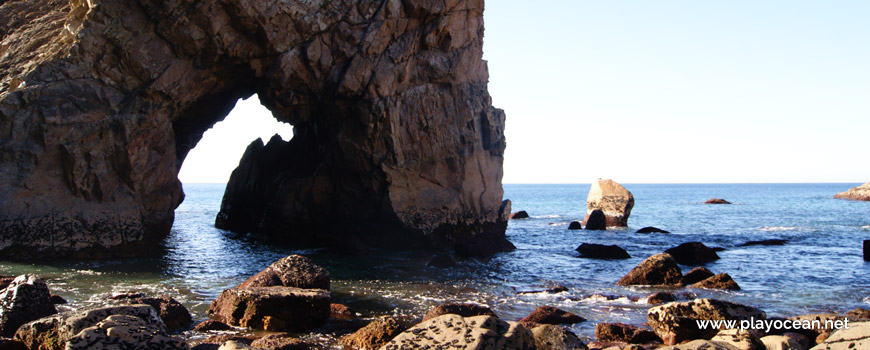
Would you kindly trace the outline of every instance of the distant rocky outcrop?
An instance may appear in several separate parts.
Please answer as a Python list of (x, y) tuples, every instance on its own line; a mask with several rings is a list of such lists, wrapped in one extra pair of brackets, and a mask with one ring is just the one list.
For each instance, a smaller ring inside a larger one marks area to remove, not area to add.
[(634, 204), (634, 198), (632, 194), (621, 185), (614, 181), (609, 179), (601, 179), (592, 183), (587, 198), (587, 213), (582, 225), (586, 226), (589, 216), (593, 210), (599, 209), (603, 211), (606, 219), (606, 226), (612, 226), (623, 227), (627, 226), (629, 216)]
[(704, 202), (704, 204), (732, 204), (732, 203), (724, 199), (718, 198), (711, 198)]
[(327, 245), (358, 241), (371, 246), (405, 245), (412, 241), (423, 247), (451, 248), (464, 255), (489, 255), (514, 248), (504, 236), (508, 218), (501, 212), (505, 114), (490, 103), (486, 62), (482, 60), (484, 0), (454, 1), (222, 1), (21, 0), (0, 2), (0, 164), (0, 254), (5, 258), (98, 258), (135, 256), (149, 253), (171, 230), (175, 209), (184, 197), (177, 174), (185, 158), (207, 130), (226, 116), (238, 100), (256, 94), (277, 120), (294, 124), (294, 139), (251, 143), (229, 181), (216, 224), (222, 228), (279, 241)]
[(856, 187), (851, 188), (847, 191), (835, 194), (834, 198), (840, 199), (844, 199), (864, 201), (870, 201), (870, 182), (861, 185)]

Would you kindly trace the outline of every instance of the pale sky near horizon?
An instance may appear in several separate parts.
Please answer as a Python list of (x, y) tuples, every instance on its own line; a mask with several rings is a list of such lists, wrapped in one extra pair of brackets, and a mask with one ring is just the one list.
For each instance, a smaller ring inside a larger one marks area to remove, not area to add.
[[(484, 57), (489, 62), (490, 80), (489, 89), (494, 105), (507, 113), (504, 183), (587, 183), (602, 177), (625, 183), (784, 182), (870, 182), (870, 163), (864, 157), (870, 138), (870, 2), (858, 1), (575, 1), (547, 1), (529, 2), (493, 0), (486, 2)], [(227, 119), (210, 130), (187, 158), (179, 176), (183, 182), (225, 182), (247, 145), (257, 137), (269, 138), (280, 127), (285, 140), (292, 136), (290, 125), (279, 125), (254, 98), (240, 102)]]

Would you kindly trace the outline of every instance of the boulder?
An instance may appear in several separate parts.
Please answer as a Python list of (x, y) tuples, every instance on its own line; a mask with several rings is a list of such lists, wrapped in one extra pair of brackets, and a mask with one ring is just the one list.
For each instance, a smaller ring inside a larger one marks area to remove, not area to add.
[(856, 323), (850, 323), (848, 329), (841, 329), (834, 332), (826, 339), (823, 342), (812, 348), (812, 350), (847, 350), (870, 349), (870, 322), (860, 322)]
[(671, 293), (667, 292), (656, 292), (647, 297), (647, 303), (650, 305), (657, 305), (669, 302), (676, 301), (677, 299), (675, 295)]
[(92, 326), (85, 328), (68, 339), (65, 350), (127, 349), (157, 349), (168, 350), (189, 348), (186, 342), (179, 338), (174, 338), (166, 334), (166, 330), (158, 325), (151, 323), (138, 317), (127, 315), (111, 315)]
[(311, 348), (307, 343), (297, 338), (292, 337), (288, 334), (284, 333), (280, 333), (276, 334), (267, 335), (252, 342), (250, 346), (258, 349), (279, 350), (307, 350)]
[(568, 227), (569, 230), (579, 230), (583, 228), (581, 223), (582, 222), (574, 220), (576, 221), (571, 221)]
[(765, 319), (765, 313), (755, 308), (726, 301), (707, 299), (697, 299), (687, 302), (675, 302), (653, 307), (649, 309), (647, 317), (649, 324), (655, 333), (668, 345), (673, 345), (687, 340), (698, 339), (710, 339), (720, 331), (712, 327), (703, 329), (697, 324), (696, 320), (734, 320)]
[(560, 326), (544, 324), (531, 329), (534, 337), (536, 350), (588, 350), (587, 346), (572, 332)]
[(490, 316), (496, 316), (494, 312), (488, 307), (475, 304), (465, 303), (449, 303), (436, 306), (429, 311), (427, 313), (423, 318), (423, 321), (438, 317), (445, 314), (453, 314), (466, 317), (485, 315)]
[(718, 198), (712, 198), (704, 202), (704, 204), (732, 204), (732, 203), (724, 199)]
[(192, 318), (187, 308), (173, 298), (164, 294), (157, 297), (146, 297), (141, 293), (125, 293), (111, 296), (110, 299), (124, 302), (128, 304), (146, 304), (152, 306), (158, 313), (169, 331), (172, 332), (189, 327), (192, 322)]
[(766, 240), (748, 241), (738, 246), (746, 247), (744, 246), (753, 246), (757, 245), (768, 246), (779, 246), (784, 245), (787, 241), (788, 240), (780, 239), (768, 239)]
[(519, 323), (503, 321), (493, 316), (483, 316), (463, 317), (453, 314), (446, 314), (428, 320), (414, 326), (398, 335), (379, 350), (423, 349), (460, 350), (495, 350), (500, 349), (535, 350), (535, 341), (532, 332)]
[(700, 282), (714, 276), (714, 274), (708, 269), (704, 267), (695, 267), (685, 274), (682, 279), (682, 285), (689, 285)]
[(16, 277), (4, 290), (0, 291), (0, 336), (7, 337), (12, 337), (20, 326), (28, 322), (57, 313), (51, 299), (51, 295), (46, 284), (39, 276), (29, 274)]
[(13, 339), (0, 337), (0, 350), (28, 350), (24, 343)]
[(699, 242), (688, 242), (666, 250), (665, 252), (671, 255), (677, 263), (685, 265), (702, 265), (719, 259), (718, 255), (714, 250)]
[(740, 290), (739, 285), (726, 273), (720, 273), (696, 283), (692, 284), (692, 287), (697, 288), (713, 289), (732, 290)]
[(634, 204), (634, 198), (632, 194), (621, 185), (614, 181), (609, 179), (600, 179), (592, 183), (587, 198), (587, 214), (582, 225), (588, 226), (588, 220), (592, 212), (597, 209), (602, 210), (605, 217), (606, 226), (610, 226), (623, 227), (627, 226), (628, 219), (632, 208)]
[(330, 290), (330, 281), (329, 274), (327, 270), (317, 265), (309, 258), (299, 255), (290, 255), (272, 263), (271, 265), (242, 283), (238, 287), (242, 288), (253, 287), (262, 287), (277, 286), (294, 287), (304, 289), (319, 289)]
[(334, 303), (330, 303), (330, 317), (338, 319), (349, 320), (355, 317), (357, 315), (347, 306), (342, 304)]
[(526, 211), (522, 210), (520, 211), (515, 212), (511, 214), (510, 215), (510, 219), (526, 219), (530, 217), (529, 215)]
[(760, 339), (764, 346), (766, 350), (805, 350), (808, 348), (806, 346), (801, 344), (794, 339), (786, 336), (776, 335), (769, 335), (761, 338)]
[(232, 330), (233, 328), (225, 323), (213, 320), (206, 320), (196, 325), (192, 330), (200, 332), (215, 331), (219, 331)]
[(67, 304), (68, 302), (67, 300), (59, 295), (55, 294), (52, 294), (50, 297), (51, 303), (57, 305)]
[(606, 230), (607, 226), (606, 217), (603, 211), (599, 209), (595, 209), (590, 212), (584, 220), (582, 224), (586, 230)]
[(595, 336), (599, 342), (623, 342), (633, 344), (661, 343), (661, 339), (651, 330), (647, 329), (643, 329), (636, 326), (620, 323), (598, 323), (595, 329)]
[(845, 316), (852, 322), (866, 321), (870, 321), (870, 310), (862, 308), (859, 308), (846, 312)]
[(519, 322), (525, 325), (531, 326), (535, 326), (539, 324), (551, 324), (555, 325), (560, 324), (572, 324), (586, 321), (586, 319), (575, 314), (550, 306), (540, 306), (534, 310), (528, 315), (523, 318)]
[(580, 257), (584, 258), (603, 259), (627, 259), (631, 257), (624, 249), (616, 245), (607, 245), (584, 243), (575, 249), (580, 253)]
[(709, 340), (722, 344), (726, 344), (737, 350), (766, 350), (766, 345), (759, 339), (763, 332), (757, 331), (732, 329), (720, 330), (713, 338)]
[(665, 253), (661, 253), (649, 257), (643, 261), (617, 282), (617, 284), (622, 286), (637, 285), (665, 285), (676, 286), (680, 284), (682, 280), (682, 273), (676, 262), (670, 254)]
[(330, 295), (328, 291), (317, 289), (303, 289), (292, 287), (253, 287), (243, 288), (238, 287), (224, 290), (217, 300), (213, 301), (208, 311), (209, 317), (231, 325), (269, 331), (297, 331), (314, 329), (324, 324), (330, 314)]
[(677, 345), (661, 347), (656, 350), (738, 350), (731, 346), (731, 345), (720, 342), (713, 341), (707, 340), (699, 339)]
[(835, 194), (833, 198), (841, 199), (845, 199), (863, 201), (870, 201), (870, 182), (861, 185), (856, 187), (851, 188), (847, 191)]
[(668, 231), (664, 230), (654, 227), (644, 227), (634, 232), (637, 233), (641, 234), (654, 233), (671, 233)]
[(346, 335), (338, 340), (340, 343), (353, 348), (363, 350), (373, 350), (378, 349), (387, 344), (391, 340), (406, 329), (395, 319), (391, 317), (381, 317), (372, 321), (362, 328), (353, 333)]

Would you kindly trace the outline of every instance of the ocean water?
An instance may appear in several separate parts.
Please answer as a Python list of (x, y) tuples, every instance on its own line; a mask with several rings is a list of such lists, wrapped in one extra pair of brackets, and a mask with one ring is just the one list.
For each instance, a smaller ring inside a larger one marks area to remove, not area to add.
[[(721, 260), (704, 265), (715, 273), (728, 272), (743, 289), (739, 291), (676, 289), (687, 297), (711, 297), (757, 306), (771, 315), (786, 316), (819, 312), (841, 312), (870, 305), (870, 264), (862, 260), (862, 241), (870, 238), (870, 203), (833, 199), (832, 195), (859, 184), (623, 184), (634, 194), (636, 202), (626, 229), (603, 231), (567, 230), (569, 221), (582, 219), (589, 184), (553, 185), (505, 185), (505, 197), (513, 201), (513, 210), (526, 210), (532, 218), (511, 221), (506, 234), (518, 250), (489, 258), (460, 260), (457, 268), (441, 269), (425, 266), (433, 256), (416, 252), (374, 251), (361, 256), (341, 256), (322, 249), (304, 250), (267, 245), (213, 227), (225, 186), (221, 184), (185, 184), (186, 200), (177, 210), (172, 232), (159, 251), (146, 258), (98, 261), (0, 262), (0, 276), (34, 272), (46, 278), (52, 291), (71, 301), (63, 310), (102, 305), (109, 293), (132, 291), (169, 294), (188, 306), (197, 322), (206, 319), (208, 304), (224, 290), (236, 285), (286, 254), (306, 254), (331, 272), (334, 301), (346, 304), (366, 317), (388, 314), (407, 317), (421, 317), (431, 306), (450, 301), (471, 302), (488, 305), (505, 320), (517, 320), (540, 305), (552, 305), (584, 316), (588, 321), (570, 327), (583, 338), (590, 340), (599, 321), (640, 324), (646, 321), (646, 296), (662, 288), (615, 286), (616, 281), (646, 257), (682, 243), (695, 241), (727, 249), (719, 253)], [(583, 243), (616, 244), (626, 249), (633, 258), (613, 261), (579, 258), (575, 248)], [(326, 329), (304, 335), (330, 344), (341, 331)], [(738, 247), (748, 240), (786, 239), (786, 245)], [(538, 290), (557, 284), (569, 287), (569, 292), (521, 294), (515, 292)], [(672, 232), (668, 234), (635, 234), (643, 226), (655, 226)], [(726, 198), (734, 205), (703, 205), (708, 198)], [(204, 335), (187, 332), (190, 338)], [(684, 272), (692, 266), (681, 266)]]

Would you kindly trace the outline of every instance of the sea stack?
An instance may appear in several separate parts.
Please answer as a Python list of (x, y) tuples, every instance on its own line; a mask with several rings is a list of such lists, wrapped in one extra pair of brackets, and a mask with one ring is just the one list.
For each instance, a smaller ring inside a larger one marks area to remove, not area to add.
[(587, 211), (582, 225), (586, 226), (590, 215), (594, 210), (599, 209), (605, 214), (606, 222), (606, 226), (625, 227), (634, 204), (634, 198), (632, 194), (620, 184), (610, 179), (600, 179), (592, 184), (587, 199)]
[(870, 182), (864, 184), (850, 189), (844, 192), (838, 193), (833, 197), (839, 199), (844, 199), (864, 201), (870, 201)]

